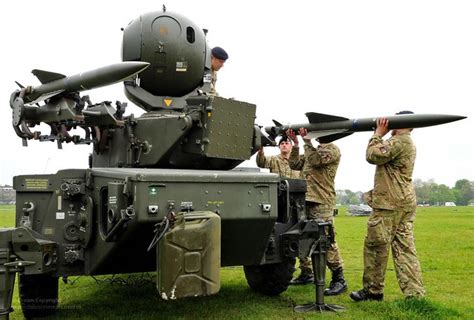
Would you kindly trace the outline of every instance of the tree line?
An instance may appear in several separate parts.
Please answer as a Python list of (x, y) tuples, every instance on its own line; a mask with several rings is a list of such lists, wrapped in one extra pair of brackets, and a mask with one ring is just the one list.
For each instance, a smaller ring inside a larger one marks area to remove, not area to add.
[(419, 204), (434, 205), (439, 205), (448, 202), (453, 202), (457, 205), (465, 206), (474, 203), (474, 181), (470, 181), (466, 179), (463, 179), (456, 181), (455, 186), (451, 188), (443, 184), (436, 184), (433, 180), (423, 181), (417, 178), (414, 182), (418, 201)]
[[(457, 205), (462, 206), (474, 204), (474, 181), (470, 181), (467, 179), (463, 179), (456, 181), (455, 186), (451, 188), (443, 184), (438, 184), (432, 179), (423, 182), (421, 179), (415, 179), (414, 184), (416, 192), (418, 204), (421, 205), (443, 205), (447, 202), (453, 202)], [(363, 196), (363, 192), (359, 191), (356, 192), (347, 189), (343, 190), (337, 190), (337, 203), (342, 205), (359, 204), (364, 203)]]

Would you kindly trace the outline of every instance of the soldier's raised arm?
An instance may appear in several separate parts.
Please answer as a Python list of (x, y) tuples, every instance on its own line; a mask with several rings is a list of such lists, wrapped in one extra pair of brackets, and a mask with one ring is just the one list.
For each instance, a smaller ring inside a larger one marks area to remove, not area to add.
[(305, 160), (304, 161), (304, 156), (299, 154), (299, 144), (298, 139), (295, 132), (291, 129), (288, 129), (286, 132), (287, 136), (293, 141), (293, 147), (288, 161), (289, 165), (292, 170), (302, 170)]
[(388, 127), (389, 123), (388, 119), (384, 118), (379, 118), (376, 122), (377, 126), (372, 137), (370, 139), (366, 151), (366, 159), (369, 163), (374, 164), (384, 164), (389, 162), (401, 152), (401, 146), (399, 142), (394, 140), (389, 139), (384, 142), (383, 138), (389, 131)]

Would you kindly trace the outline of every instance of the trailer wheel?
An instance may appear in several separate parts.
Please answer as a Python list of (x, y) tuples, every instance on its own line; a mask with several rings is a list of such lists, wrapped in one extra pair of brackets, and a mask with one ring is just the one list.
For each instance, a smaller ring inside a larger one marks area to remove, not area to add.
[(260, 265), (244, 266), (244, 271), (248, 285), (255, 291), (270, 296), (275, 296), (287, 290), (295, 269), (295, 259), (287, 259), (282, 262), (273, 264)]
[(56, 312), (58, 301), (58, 277), (43, 274), (35, 275), (23, 275), (19, 274), (19, 298), (23, 314), (27, 319), (39, 317), (43, 317), (54, 314)]

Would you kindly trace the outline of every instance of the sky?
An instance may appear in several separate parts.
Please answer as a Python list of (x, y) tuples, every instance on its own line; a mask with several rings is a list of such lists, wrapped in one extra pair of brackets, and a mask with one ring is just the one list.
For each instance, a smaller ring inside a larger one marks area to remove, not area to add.
[[(86, 168), (91, 147), (66, 144), (59, 151), (55, 143), (31, 141), (26, 149), (11, 127), (10, 94), (17, 89), (15, 80), (24, 85), (39, 85), (30, 70), (39, 69), (72, 75), (121, 61), (122, 26), (144, 13), (161, 10), (163, 4), (171, 11), (187, 16), (199, 26), (209, 30), (207, 38), (210, 46), (222, 46), (229, 54), (229, 59), (219, 73), (217, 87), (219, 95), (257, 104), (257, 125), (268, 126), (275, 119), (285, 124), (306, 122), (305, 112), (317, 112), (352, 118), (389, 116), (404, 109), (419, 113), (455, 114), (469, 117), (457, 122), (413, 131), (412, 136), (417, 146), (417, 159), (413, 178), (433, 181), (452, 187), (460, 179), (474, 180), (474, 145), (471, 130), (474, 124), (474, 1), (404, 1), (349, 1), (206, 1), (102, 1), (83, 0), (79, 2), (48, 0), (39, 1), (27, 0), (19, 2), (1, 1), (0, 6), (1, 54), (0, 65), (0, 98), (3, 102), (0, 114), (2, 142), (0, 184), (11, 184), (14, 175), (52, 173), (65, 168)], [(375, 167), (365, 161), (365, 150), (371, 132), (353, 134), (336, 142), (341, 150), (342, 158), (336, 178), (336, 188), (357, 191), (366, 191), (372, 188)], [(85, 92), (95, 104), (102, 101), (127, 101), (120, 83)], [(142, 114), (141, 110), (130, 103), (126, 113)], [(266, 147), (266, 154), (278, 154), (278, 148)], [(255, 167), (255, 156), (242, 165)], [(43, 134), (49, 131), (42, 127)]]

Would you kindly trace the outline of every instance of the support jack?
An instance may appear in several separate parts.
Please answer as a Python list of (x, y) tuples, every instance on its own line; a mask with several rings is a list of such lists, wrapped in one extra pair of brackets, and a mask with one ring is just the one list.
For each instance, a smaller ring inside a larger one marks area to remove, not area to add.
[(321, 222), (318, 223), (319, 231), (319, 237), (315, 241), (311, 249), (311, 253), (312, 265), (315, 277), (314, 276), (315, 294), (315, 302), (296, 306), (294, 307), (294, 311), (299, 313), (308, 312), (320, 312), (320, 313), (329, 311), (336, 312), (344, 311), (345, 307), (338, 305), (324, 303), (325, 276), (327, 260), (327, 250), (329, 247), (330, 243), (333, 239), (334, 235), (331, 223)]

